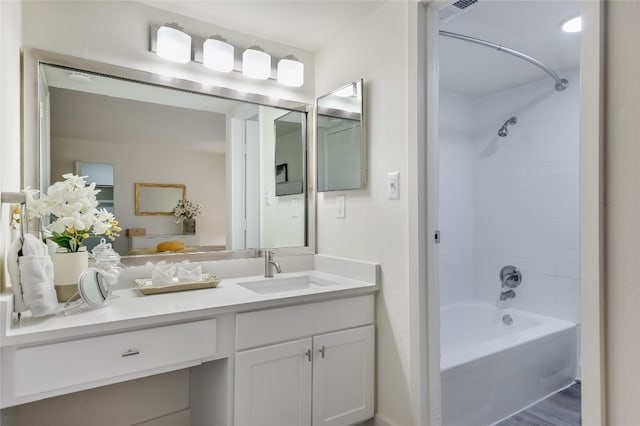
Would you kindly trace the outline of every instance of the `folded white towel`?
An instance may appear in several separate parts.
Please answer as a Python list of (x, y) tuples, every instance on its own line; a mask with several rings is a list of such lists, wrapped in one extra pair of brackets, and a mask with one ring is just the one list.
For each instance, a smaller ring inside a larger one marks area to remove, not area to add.
[(24, 300), (22, 287), (20, 279), (20, 270), (18, 260), (18, 254), (22, 247), (22, 243), (20, 238), (16, 238), (11, 244), (7, 253), (7, 269), (11, 281), (14, 298), (14, 312), (18, 313), (27, 311), (29, 309)]
[(52, 261), (48, 253), (46, 245), (31, 234), (26, 234), (22, 246), (22, 256), (18, 257), (20, 276), (25, 303), (29, 308), (34, 317), (44, 316), (54, 314), (58, 309), (58, 304), (54, 286), (54, 274)]
[(178, 266), (177, 273), (178, 282), (183, 283), (193, 283), (197, 282), (202, 281), (202, 277), (201, 266), (192, 266), (194, 265), (188, 266), (184, 265), (182, 266)]
[(152, 286), (157, 287), (168, 285), (175, 283), (174, 276), (176, 271), (176, 267), (172, 265), (160, 265), (155, 267), (152, 273)]

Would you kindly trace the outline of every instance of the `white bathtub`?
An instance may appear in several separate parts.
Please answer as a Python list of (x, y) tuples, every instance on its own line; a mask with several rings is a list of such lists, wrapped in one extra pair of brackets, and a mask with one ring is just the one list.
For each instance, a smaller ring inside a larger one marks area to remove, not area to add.
[[(512, 309), (500, 311), (492, 304), (472, 301), (443, 306), (441, 310), (441, 358), (443, 421), (445, 426), (481, 426), (493, 424), (505, 418), (572, 383), (576, 374), (577, 331), (574, 323)], [(514, 320), (511, 326), (503, 324), (502, 317), (507, 312)]]

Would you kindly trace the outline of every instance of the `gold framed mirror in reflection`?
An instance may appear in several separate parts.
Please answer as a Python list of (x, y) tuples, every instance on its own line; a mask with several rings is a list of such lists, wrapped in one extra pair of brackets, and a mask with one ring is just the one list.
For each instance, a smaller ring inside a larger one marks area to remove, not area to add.
[(177, 205), (178, 201), (186, 199), (186, 185), (182, 184), (167, 184), (145, 183), (135, 183), (135, 216), (142, 216), (165, 215), (172, 216), (174, 207)]

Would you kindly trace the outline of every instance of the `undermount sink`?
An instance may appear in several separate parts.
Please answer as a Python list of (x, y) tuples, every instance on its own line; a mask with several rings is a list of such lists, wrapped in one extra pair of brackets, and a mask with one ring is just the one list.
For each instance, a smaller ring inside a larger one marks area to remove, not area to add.
[(252, 281), (241, 282), (237, 285), (259, 294), (269, 294), (289, 292), (305, 290), (313, 290), (322, 288), (336, 284), (322, 280), (312, 276), (304, 275), (306, 276), (301, 276), (281, 278), (268, 278)]

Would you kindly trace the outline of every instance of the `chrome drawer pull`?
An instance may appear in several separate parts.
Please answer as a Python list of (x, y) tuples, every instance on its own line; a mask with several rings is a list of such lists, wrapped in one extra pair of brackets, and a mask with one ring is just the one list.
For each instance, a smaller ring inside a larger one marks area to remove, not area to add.
[(130, 349), (120, 355), (123, 357), (127, 357), (137, 355), (141, 354), (139, 350), (131, 349)]

